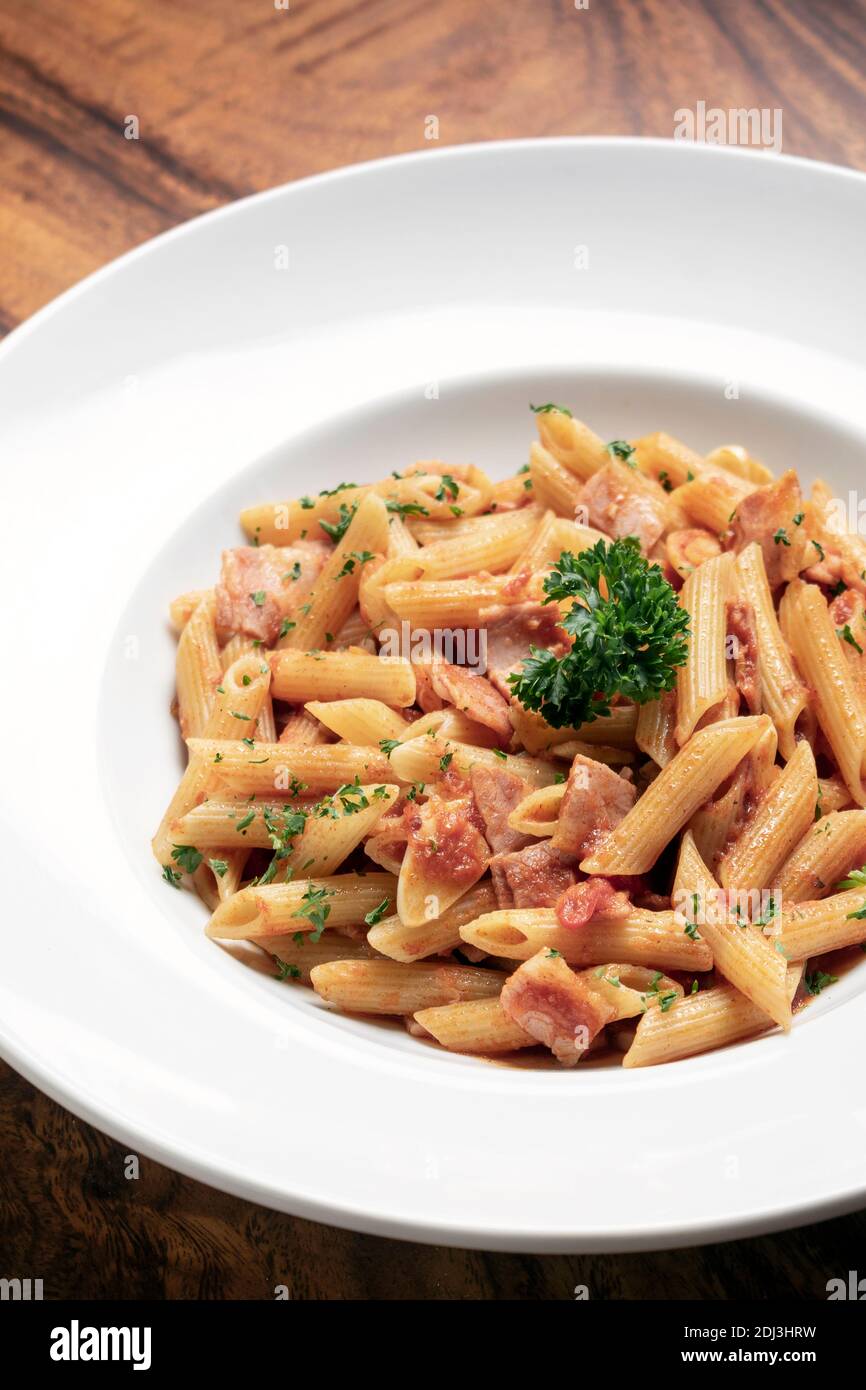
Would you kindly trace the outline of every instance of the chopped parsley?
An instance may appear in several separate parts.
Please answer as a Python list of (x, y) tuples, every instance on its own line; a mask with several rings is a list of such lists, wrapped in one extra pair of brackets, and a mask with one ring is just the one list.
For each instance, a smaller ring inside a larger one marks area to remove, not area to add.
[(804, 985), (809, 994), (814, 995), (818, 995), (826, 986), (836, 982), (839, 978), (818, 969), (817, 971), (805, 974), (804, 979)]
[(190, 845), (174, 845), (171, 852), (171, 857), (183, 872), (191, 874), (195, 872), (202, 862), (203, 856), (196, 848)]
[(365, 914), (364, 919), (365, 923), (369, 926), (373, 926), (380, 922), (387, 912), (390, 906), (390, 898), (386, 897), (378, 905)]
[(402, 503), (389, 498), (386, 502), (386, 509), (391, 512), (401, 516), (429, 516), (429, 510), (419, 503), (414, 502)]
[(278, 957), (273, 957), (278, 968), (278, 978), (282, 981), (289, 979), (299, 979), (301, 975), (301, 971), (297, 965), (286, 963)]
[(614, 440), (605, 445), (606, 452), (613, 458), (617, 458), (632, 467), (636, 467), (633, 457), (635, 450), (626, 440)]
[(309, 940), (314, 943), (319, 941), (330, 913), (330, 905), (325, 901), (329, 895), (329, 890), (324, 887), (318, 888), (310, 884), (302, 897), (301, 904), (293, 915), (306, 918), (312, 923), (314, 929), (309, 935)]
[[(354, 572), (356, 563), (360, 566), (375, 558), (373, 552), (366, 551), (350, 551), (345, 560), (343, 567), (340, 572), (336, 575), (335, 579), (338, 580)], [(333, 640), (332, 634), (329, 640)]]
[(355, 503), (350, 507), (345, 503), (341, 503), (339, 509), (339, 521), (332, 523), (320, 518), (319, 525), (332, 540), (335, 544), (343, 539), (356, 512), (359, 504)]
[(445, 501), (446, 492), (452, 499), (456, 499), (459, 494), (459, 486), (452, 476), (446, 473), (441, 475), (441, 480), (440, 485), (434, 495), (436, 501)]

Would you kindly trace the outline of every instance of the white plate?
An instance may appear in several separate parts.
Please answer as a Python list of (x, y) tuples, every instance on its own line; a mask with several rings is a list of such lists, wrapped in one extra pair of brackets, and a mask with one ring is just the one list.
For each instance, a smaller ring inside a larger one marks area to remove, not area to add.
[(856, 1206), (866, 1192), (866, 1097), (859, 1064), (866, 973), (854, 971), (781, 1035), (654, 1070), (519, 1071), (429, 1049), (395, 1030), (332, 1015), (307, 993), (254, 973), (203, 937), (200, 905), (162, 885), (147, 843), (181, 765), (168, 707), (173, 651), (163, 614), (172, 593), (211, 581), (219, 548), (234, 541), (240, 505), (374, 475), (422, 456), (475, 461), (500, 474), (523, 462), (533, 427), (528, 400), (566, 400), (607, 438), (666, 428), (700, 447), (741, 439), (773, 465), (828, 472), (841, 488), (859, 486), (863, 445), (866, 179), (839, 169), (764, 155), (655, 142), (559, 140), (430, 151), (296, 183), (207, 216), (121, 259), (45, 309), (0, 346), (0, 453), (4, 499), (3, 878), (2, 1052), (11, 1063), (72, 1110), (139, 1150), (212, 1184), (300, 1215), (383, 1234), (506, 1250), (609, 1250), (681, 1244), (790, 1224)]

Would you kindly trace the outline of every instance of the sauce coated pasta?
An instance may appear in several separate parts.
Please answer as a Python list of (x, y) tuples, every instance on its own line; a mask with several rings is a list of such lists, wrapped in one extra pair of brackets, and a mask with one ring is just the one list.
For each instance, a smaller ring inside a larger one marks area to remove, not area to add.
[(564, 1067), (605, 1055), (630, 1068), (671, 1061), (790, 1025), (797, 1006), (835, 981), (832, 955), (866, 943), (866, 549), (823, 482), (804, 493), (793, 470), (776, 477), (741, 446), (724, 445), (703, 456), (664, 432), (608, 443), (559, 405), (532, 406), (539, 433), (519, 474), (496, 483), (474, 465), (416, 462), (384, 479), (252, 507), (240, 517), (248, 543), (224, 551), (215, 586), (179, 596), (170, 611), (178, 633), (176, 710), (189, 762), (152, 842), (167, 884), (192, 886), (209, 909), (208, 935), (218, 941), (247, 941), (271, 958), (278, 978), (312, 989), (329, 1007), (401, 1020), (421, 1044), (492, 1058), (542, 1049)]

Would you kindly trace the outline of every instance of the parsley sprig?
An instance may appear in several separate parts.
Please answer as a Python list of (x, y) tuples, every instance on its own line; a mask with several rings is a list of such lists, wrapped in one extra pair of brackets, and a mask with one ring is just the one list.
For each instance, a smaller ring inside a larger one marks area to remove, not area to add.
[(556, 728), (580, 725), (610, 713), (610, 700), (616, 693), (641, 705), (673, 687), (676, 669), (686, 661), (689, 617), (659, 568), (645, 559), (634, 536), (608, 543), (602, 541), (577, 555), (563, 551), (555, 569), (544, 580), (545, 602), (575, 600), (561, 624), (575, 640), (571, 650), (560, 658), (550, 651), (533, 647), (521, 671), (509, 677), (515, 697), (528, 709), (540, 712), (548, 724)]

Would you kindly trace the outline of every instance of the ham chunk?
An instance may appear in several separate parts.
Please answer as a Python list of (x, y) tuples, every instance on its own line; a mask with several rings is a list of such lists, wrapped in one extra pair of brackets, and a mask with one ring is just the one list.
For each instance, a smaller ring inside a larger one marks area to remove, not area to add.
[(582, 858), (592, 851), (623, 819), (634, 803), (637, 788), (606, 765), (579, 754), (573, 760), (555, 831), (551, 841), (553, 847)]
[(525, 962), (505, 981), (500, 997), (501, 1006), (508, 1017), (541, 1043), (550, 1048), (557, 1059), (565, 1065), (574, 1065), (604, 1026), (614, 1018), (615, 1010), (583, 977), (573, 972), (562, 957), (543, 950)]
[(326, 541), (300, 540), (291, 546), (277, 547), (270, 545), (240, 547), (223, 552), (220, 580), (216, 588), (216, 627), (224, 633), (242, 633), (269, 645), (276, 643), (283, 620), (304, 603), (332, 548)]
[(659, 484), (617, 460), (613, 460), (592, 475), (582, 489), (578, 505), (586, 508), (588, 524), (617, 539), (632, 535), (637, 538), (645, 555), (651, 552), (666, 528), (668, 513), (667, 495)]
[(527, 602), (511, 605), (499, 605), (481, 611), (480, 618), (486, 643), (487, 678), (507, 700), (513, 695), (507, 677), (520, 670), (532, 647), (554, 651), (558, 656), (564, 654), (571, 646), (571, 639), (558, 622), (559, 615), (555, 605)]
[(501, 910), (511, 908), (554, 907), (561, 895), (575, 883), (576, 876), (571, 864), (571, 856), (559, 853), (545, 840), (511, 853), (498, 855), (489, 863), (498, 905)]
[(416, 866), (430, 878), (449, 883), (471, 885), (483, 874), (489, 858), (488, 847), (475, 822), (476, 810), (471, 797), (443, 800), (432, 796), (424, 806), (411, 805), (406, 812), (408, 847), (412, 852)]
[(626, 915), (632, 907), (627, 894), (619, 890), (605, 877), (592, 877), (567, 889), (555, 904), (557, 917), (562, 926), (572, 930), (578, 930), (585, 926), (596, 916), (613, 917)]
[(416, 680), (416, 703), (423, 713), (429, 713), (443, 709), (445, 703), (435, 692), (432, 682), (432, 662), (413, 661), (412, 665)]
[(432, 688), (436, 695), (477, 722), (492, 730), (503, 747), (510, 742), (513, 732), (508, 703), (486, 678), (472, 673), (464, 667), (458, 667), (441, 660), (433, 663), (431, 678)]
[(736, 638), (736, 646), (734, 651), (736, 687), (745, 700), (751, 714), (760, 714), (762, 709), (758, 641), (753, 607), (749, 602), (728, 600), (726, 606), (728, 635)]
[(481, 765), (477, 765), (472, 768), (470, 775), (472, 793), (480, 816), (484, 824), (485, 838), (495, 854), (508, 853), (522, 848), (531, 843), (531, 837), (509, 828), (508, 817), (518, 804), (530, 792), (529, 784), (520, 776), (503, 768), (491, 768)]
[[(738, 553), (751, 543), (756, 542), (761, 546), (769, 585), (773, 588), (796, 577), (804, 566), (808, 541), (802, 522), (804, 512), (803, 501), (796, 473), (791, 469), (773, 483), (756, 489), (738, 502), (732, 522), (733, 548)], [(796, 516), (801, 518), (800, 525), (795, 520)]]

